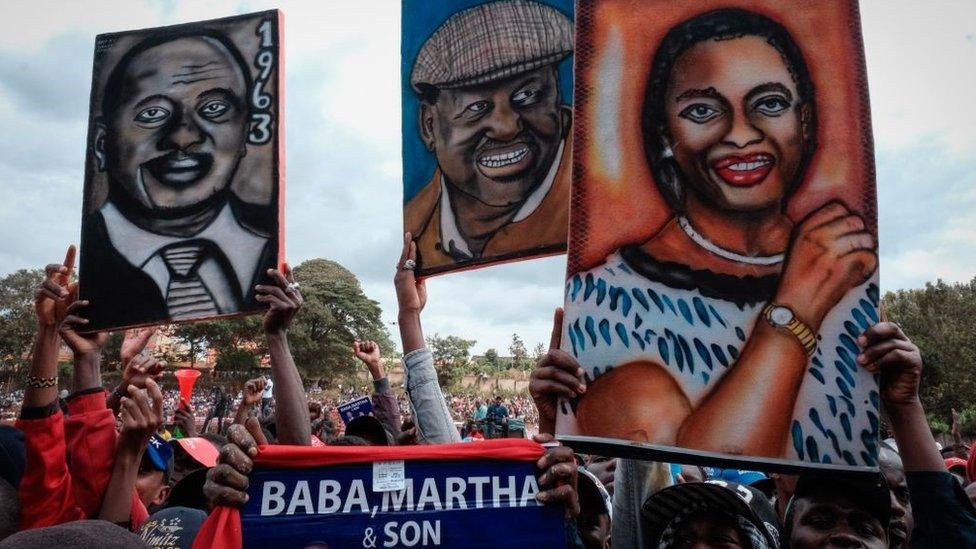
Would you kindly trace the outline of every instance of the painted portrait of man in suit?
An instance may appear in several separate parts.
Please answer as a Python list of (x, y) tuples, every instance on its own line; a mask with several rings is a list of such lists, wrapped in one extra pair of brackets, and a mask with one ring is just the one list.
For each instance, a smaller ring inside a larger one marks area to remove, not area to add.
[[(80, 280), (82, 297), (90, 301), (89, 314), (93, 329), (215, 317), (259, 309), (253, 289), (278, 262), (277, 157), (266, 153), (245, 167), (244, 161), (253, 149), (275, 143), (265, 117), (277, 113), (268, 107), (275, 102), (262, 93), (273, 70), (274, 51), (261, 57), (268, 70), (254, 71), (228, 33), (215, 26), (189, 25), (146, 33), (118, 59), (107, 75), (92, 123), (89, 172), (105, 182), (104, 200), (84, 215)], [(266, 188), (270, 203), (252, 203), (241, 197), (241, 178)], [(258, 17), (247, 24), (254, 42), (267, 40), (254, 30), (264, 19)], [(95, 185), (88, 184), (86, 196), (91, 203)]]
[(453, 13), (422, 43), (410, 69), (410, 86), (416, 98), (416, 128), (427, 154), (436, 158), (436, 168), (425, 184), (404, 202), (404, 225), (418, 243), (418, 267), (420, 274), (431, 274), (470, 266), (560, 252), (565, 249), (568, 219), (572, 113), (560, 91), (560, 63), (573, 54), (573, 28), (571, 19), (556, 7), (529, 0), (503, 0), (479, 4)]

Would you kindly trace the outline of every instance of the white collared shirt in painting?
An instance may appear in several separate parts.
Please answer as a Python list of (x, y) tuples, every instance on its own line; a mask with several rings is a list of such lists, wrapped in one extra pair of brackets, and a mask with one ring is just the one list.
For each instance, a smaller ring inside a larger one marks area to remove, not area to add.
[[(611, 254), (603, 265), (571, 276), (566, 283), (566, 304), (563, 328), (563, 349), (571, 352), (583, 366), (588, 381), (623, 363), (642, 358), (667, 367), (695, 409), (737, 360), (767, 302), (739, 302), (703, 295), (700, 288), (677, 289), (643, 275), (618, 252)], [(782, 457), (786, 459), (855, 466), (876, 466), (879, 398), (875, 377), (856, 363), (858, 335), (877, 320), (878, 288), (875, 277), (848, 292), (823, 321), (815, 354), (810, 359), (794, 407), (790, 436)]]
[[(126, 218), (110, 201), (100, 209), (112, 245), (130, 264), (146, 273), (160, 289), (160, 293), (165, 297), (170, 283), (170, 273), (160, 251), (168, 246), (192, 239), (211, 242), (223, 252), (234, 272), (226, 274), (218, 261), (211, 257), (204, 259), (197, 271), (200, 279), (209, 291), (220, 313), (229, 313), (239, 310), (239, 304), (249, 292), (268, 239), (245, 228), (237, 221), (229, 204), (225, 205), (214, 219), (199, 233), (190, 237), (180, 237), (157, 234), (138, 227)], [(228, 274), (236, 277), (236, 285), (228, 282)], [(234, 290), (235, 286), (240, 288), (240, 294)]]
[[(458, 228), (455, 214), (450, 201), (448, 186), (442, 174), (440, 184), (441, 188), (440, 199), (440, 240), (442, 249), (453, 256), (460, 256), (464, 259), (472, 259), (474, 256)], [(527, 198), (509, 223), (514, 223), (524, 220), (529, 216), (541, 205), (553, 185), (563, 153), (565, 139), (560, 143), (553, 161), (543, 181)]]

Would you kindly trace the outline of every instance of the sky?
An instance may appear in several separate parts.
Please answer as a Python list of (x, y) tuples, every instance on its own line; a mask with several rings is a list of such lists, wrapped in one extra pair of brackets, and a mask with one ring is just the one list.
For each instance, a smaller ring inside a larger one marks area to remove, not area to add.
[[(0, 235), (0, 276), (22, 268), (35, 268), (62, 259), (67, 244), (77, 242), (80, 232), (87, 115), (94, 36), (100, 33), (194, 21), (278, 7), (285, 12), (287, 205), (286, 220), (288, 260), (292, 265), (320, 256), (341, 262), (359, 277), (368, 296), (378, 301), (396, 341), (396, 303), (392, 279), (401, 244), (399, 28), (400, 6), (398, 1), (123, 1), (62, 2), (35, 0), (5, 11), (4, 33), (0, 33)], [(932, 280), (968, 281), (976, 275), (976, 2), (971, 0), (862, 0), (861, 6), (876, 151), (882, 289), (916, 288)], [(429, 301), (423, 317), (426, 334), (457, 335), (476, 340), (475, 354), (494, 347), (506, 355), (513, 333), (519, 333), (530, 349), (538, 342), (548, 343), (553, 308), (561, 304), (564, 255), (434, 278), (428, 281)]]

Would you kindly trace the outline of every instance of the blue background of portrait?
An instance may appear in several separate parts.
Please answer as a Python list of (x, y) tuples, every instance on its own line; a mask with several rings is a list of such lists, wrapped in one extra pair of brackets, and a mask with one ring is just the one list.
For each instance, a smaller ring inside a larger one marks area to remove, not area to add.
[[(415, 57), (428, 37), (453, 14), (476, 5), (487, 3), (483, 0), (402, 0), (401, 39), (402, 146), (404, 203), (413, 197), (430, 179), (436, 166), (436, 161), (432, 153), (428, 151), (421, 140), (417, 122), (418, 99), (410, 84), (410, 76)], [(572, 105), (573, 97), (573, 56), (569, 56), (559, 64), (560, 95), (562, 104)], [(536, 0), (544, 4), (554, 6), (573, 20), (574, 0)]]

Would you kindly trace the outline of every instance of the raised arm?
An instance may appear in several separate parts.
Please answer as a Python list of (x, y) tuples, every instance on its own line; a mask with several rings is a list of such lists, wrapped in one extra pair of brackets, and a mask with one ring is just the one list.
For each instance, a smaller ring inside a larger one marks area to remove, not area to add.
[(135, 493), (135, 486), (143, 454), (152, 435), (163, 422), (162, 402), (163, 398), (158, 386), (152, 379), (147, 379), (145, 391), (134, 386), (128, 386), (128, 396), (122, 398), (119, 415), (122, 425), (117, 446), (112, 475), (107, 487), (100, 514), (98, 518), (118, 524), (129, 525), (131, 518), (132, 501)]
[(353, 351), (357, 358), (365, 364), (369, 370), (373, 381), (374, 391), (372, 397), (373, 413), (394, 439), (399, 436), (400, 432), (401, 419), (396, 397), (393, 393), (382, 363), (379, 347), (374, 341), (354, 341), (353, 346)]
[(270, 354), (274, 395), (276, 402), (276, 426), (278, 442), (282, 444), (297, 445), (311, 445), (311, 432), (307, 398), (301, 378), (288, 346), (287, 331), (295, 314), (302, 308), (303, 300), (289, 266), (284, 264), (284, 273), (271, 269), (268, 272), (275, 285), (256, 285), (257, 300), (270, 306), (264, 318), (263, 325), (267, 340)]
[(242, 397), (234, 418), (233, 424), (237, 424), (244, 425), (249, 416), (253, 407), (261, 402), (262, 394), (265, 388), (266, 382), (263, 377), (259, 377), (247, 381), (242, 392)]
[(405, 233), (404, 244), (394, 280), (399, 306), (398, 321), (404, 354), (404, 363), (406, 374), (406, 388), (413, 412), (419, 442), (430, 444), (437, 443), (460, 442), (460, 436), (455, 426), (438, 381), (431, 353), (425, 346), (420, 317), (427, 300), (426, 286), (423, 280), (417, 280), (414, 273), (416, 262), (416, 244), (409, 233)]

